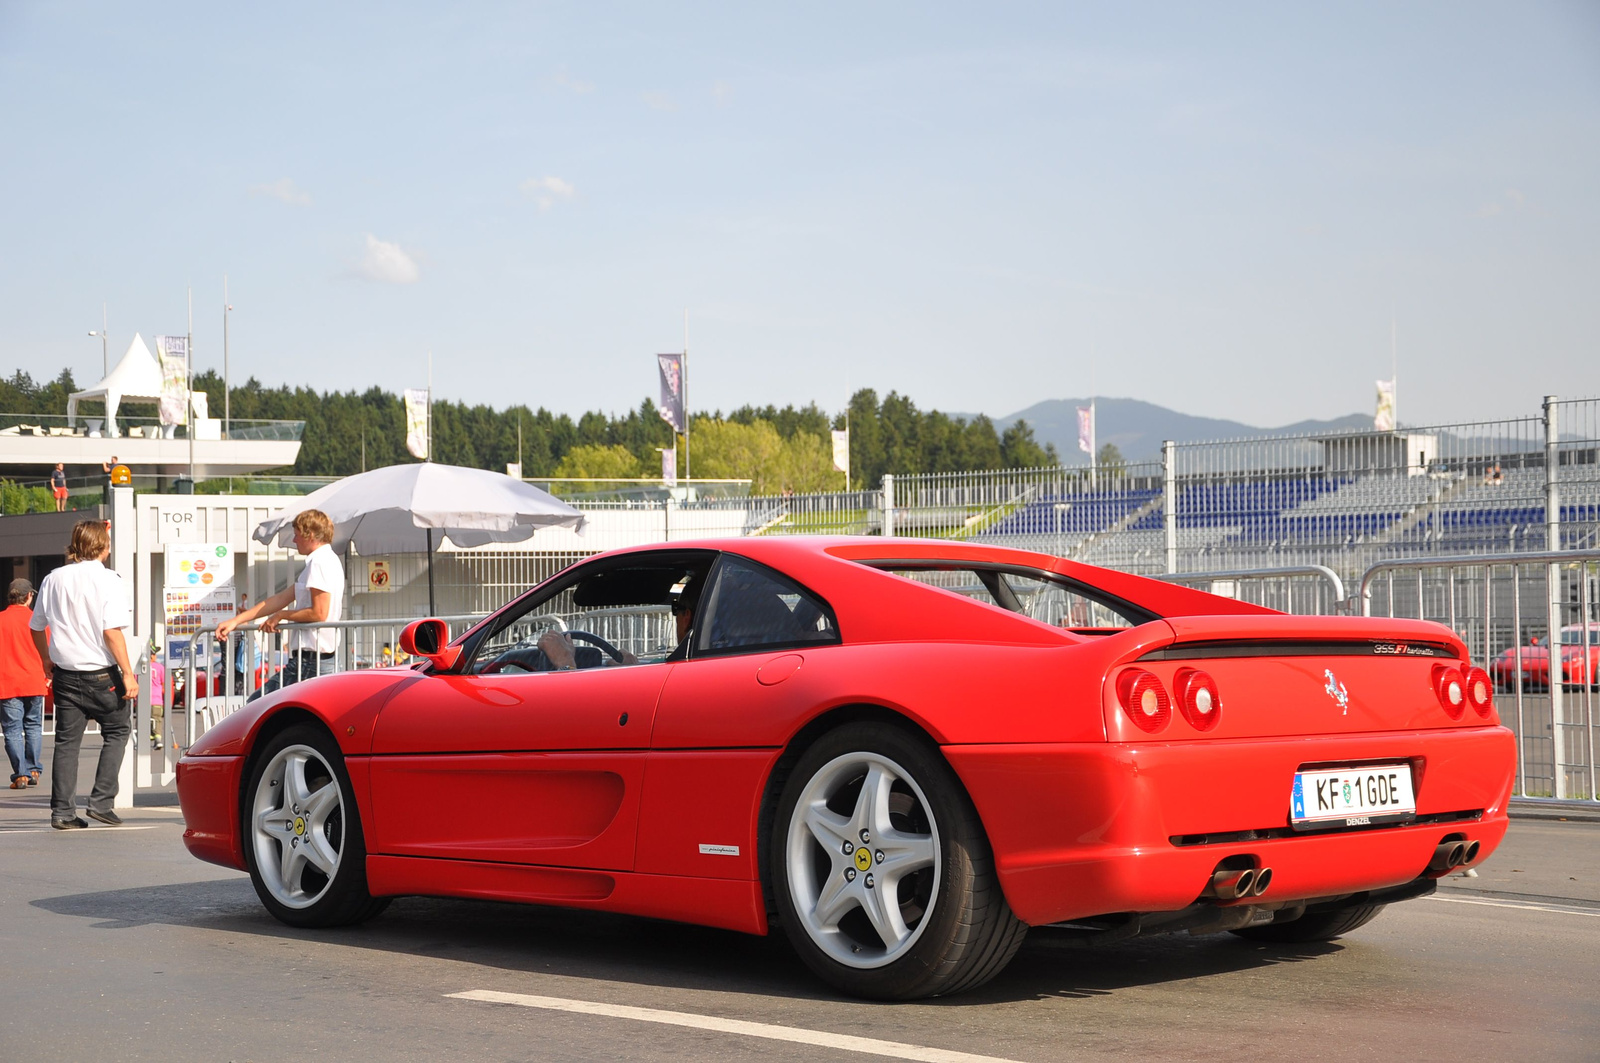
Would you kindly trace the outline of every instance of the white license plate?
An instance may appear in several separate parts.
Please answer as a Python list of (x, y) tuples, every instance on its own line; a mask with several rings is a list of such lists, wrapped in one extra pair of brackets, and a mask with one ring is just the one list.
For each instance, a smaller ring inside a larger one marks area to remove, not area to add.
[(1414, 817), (1416, 808), (1410, 763), (1398, 763), (1297, 772), (1291, 796), (1290, 825), (1299, 830), (1403, 821)]

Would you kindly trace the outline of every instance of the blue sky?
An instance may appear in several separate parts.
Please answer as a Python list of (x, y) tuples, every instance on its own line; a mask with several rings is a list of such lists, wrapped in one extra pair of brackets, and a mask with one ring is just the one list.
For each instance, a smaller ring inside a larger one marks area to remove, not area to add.
[(1005, 415), (1042, 399), (1100, 392), (1264, 426), (1371, 409), (1374, 378), (1388, 375), (1391, 314), (1398, 319), (1402, 419), (1422, 423), (1528, 414), (1542, 395), (1600, 393), (1600, 5), (1585, 3), (977, 5), (271, 5), (242, 12), (213, 5), (0, 4), (0, 370), (98, 377), (100, 305), (108, 302), (113, 343), (184, 328), (184, 286), (194, 285), (198, 365), (221, 367), (222, 277), (229, 275), (233, 375), (335, 389), (420, 386), (432, 349), (436, 395), (475, 402), (620, 411), (655, 390), (652, 352), (677, 349), (690, 311), (691, 401), (698, 408), (811, 401), (837, 410), (853, 388), (899, 389), (927, 407)]

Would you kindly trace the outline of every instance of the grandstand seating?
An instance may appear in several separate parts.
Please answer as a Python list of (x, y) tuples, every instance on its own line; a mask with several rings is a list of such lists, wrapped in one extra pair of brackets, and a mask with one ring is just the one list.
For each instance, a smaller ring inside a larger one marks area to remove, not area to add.
[[(1080, 493), (1044, 495), (1036, 498), (987, 530), (986, 535), (1001, 536), (1030, 535), (1059, 535), (1083, 538), (1109, 529), (1161, 495), (1158, 488), (1127, 490), (1105, 490)], [(1155, 526), (1160, 526), (1159, 516)]]
[[(1305, 475), (1180, 482), (1177, 487), (1177, 538), (1185, 568), (1240, 569), (1326, 561), (1344, 551), (1365, 547), (1384, 556), (1422, 551), (1440, 554), (1493, 552), (1544, 548), (1544, 468), (1535, 466), (1508, 469), (1496, 483), (1484, 483), (1479, 472), (1408, 475), (1397, 472), (1333, 475), (1310, 471)], [(1165, 563), (1164, 508), (1159, 488), (1141, 488), (1039, 496), (977, 535), (980, 539), (1071, 555), (1087, 562), (1138, 571), (1161, 571)], [(1592, 479), (1581, 478), (1580, 469), (1562, 467), (1562, 523), (1571, 529), (1600, 522), (1600, 466)]]

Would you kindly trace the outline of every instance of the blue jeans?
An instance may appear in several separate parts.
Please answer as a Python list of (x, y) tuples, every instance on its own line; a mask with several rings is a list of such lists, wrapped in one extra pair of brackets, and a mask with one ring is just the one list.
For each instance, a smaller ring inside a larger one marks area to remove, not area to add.
[(261, 690), (251, 695), (246, 701), (253, 701), (264, 695), (300, 681), (336, 672), (337, 654), (322, 655), (314, 651), (296, 651), (289, 653), (281, 670), (266, 681)]
[(11, 764), (11, 778), (25, 777), (42, 770), (41, 751), (44, 696), (39, 695), (0, 699), (0, 720), (3, 724), (5, 750)]
[(131, 732), (130, 702), (125, 699), (121, 681), (113, 671), (75, 672), (56, 667), (52, 675), (55, 704), (55, 732), (53, 752), (51, 818), (55, 822), (76, 816), (76, 788), (82, 739), (88, 722), (93, 719), (101, 727), (102, 743), (97, 762), (94, 785), (88, 800), (89, 809), (110, 812), (119, 787), (119, 771)]

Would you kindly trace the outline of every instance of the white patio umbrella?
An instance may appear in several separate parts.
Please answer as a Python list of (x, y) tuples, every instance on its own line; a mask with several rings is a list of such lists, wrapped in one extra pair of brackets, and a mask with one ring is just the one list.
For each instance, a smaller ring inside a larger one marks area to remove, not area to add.
[(393, 465), (344, 478), (315, 491), (257, 526), (255, 540), (268, 544), (276, 535), (281, 546), (292, 545), (294, 518), (307, 509), (323, 510), (334, 523), (336, 551), (352, 543), (362, 555), (401, 552), (428, 553), (429, 613), (434, 613), (433, 551), (443, 538), (460, 547), (525, 541), (541, 528), (563, 526), (582, 532), (586, 519), (583, 513), (542, 490), (498, 472), (433, 463)]

